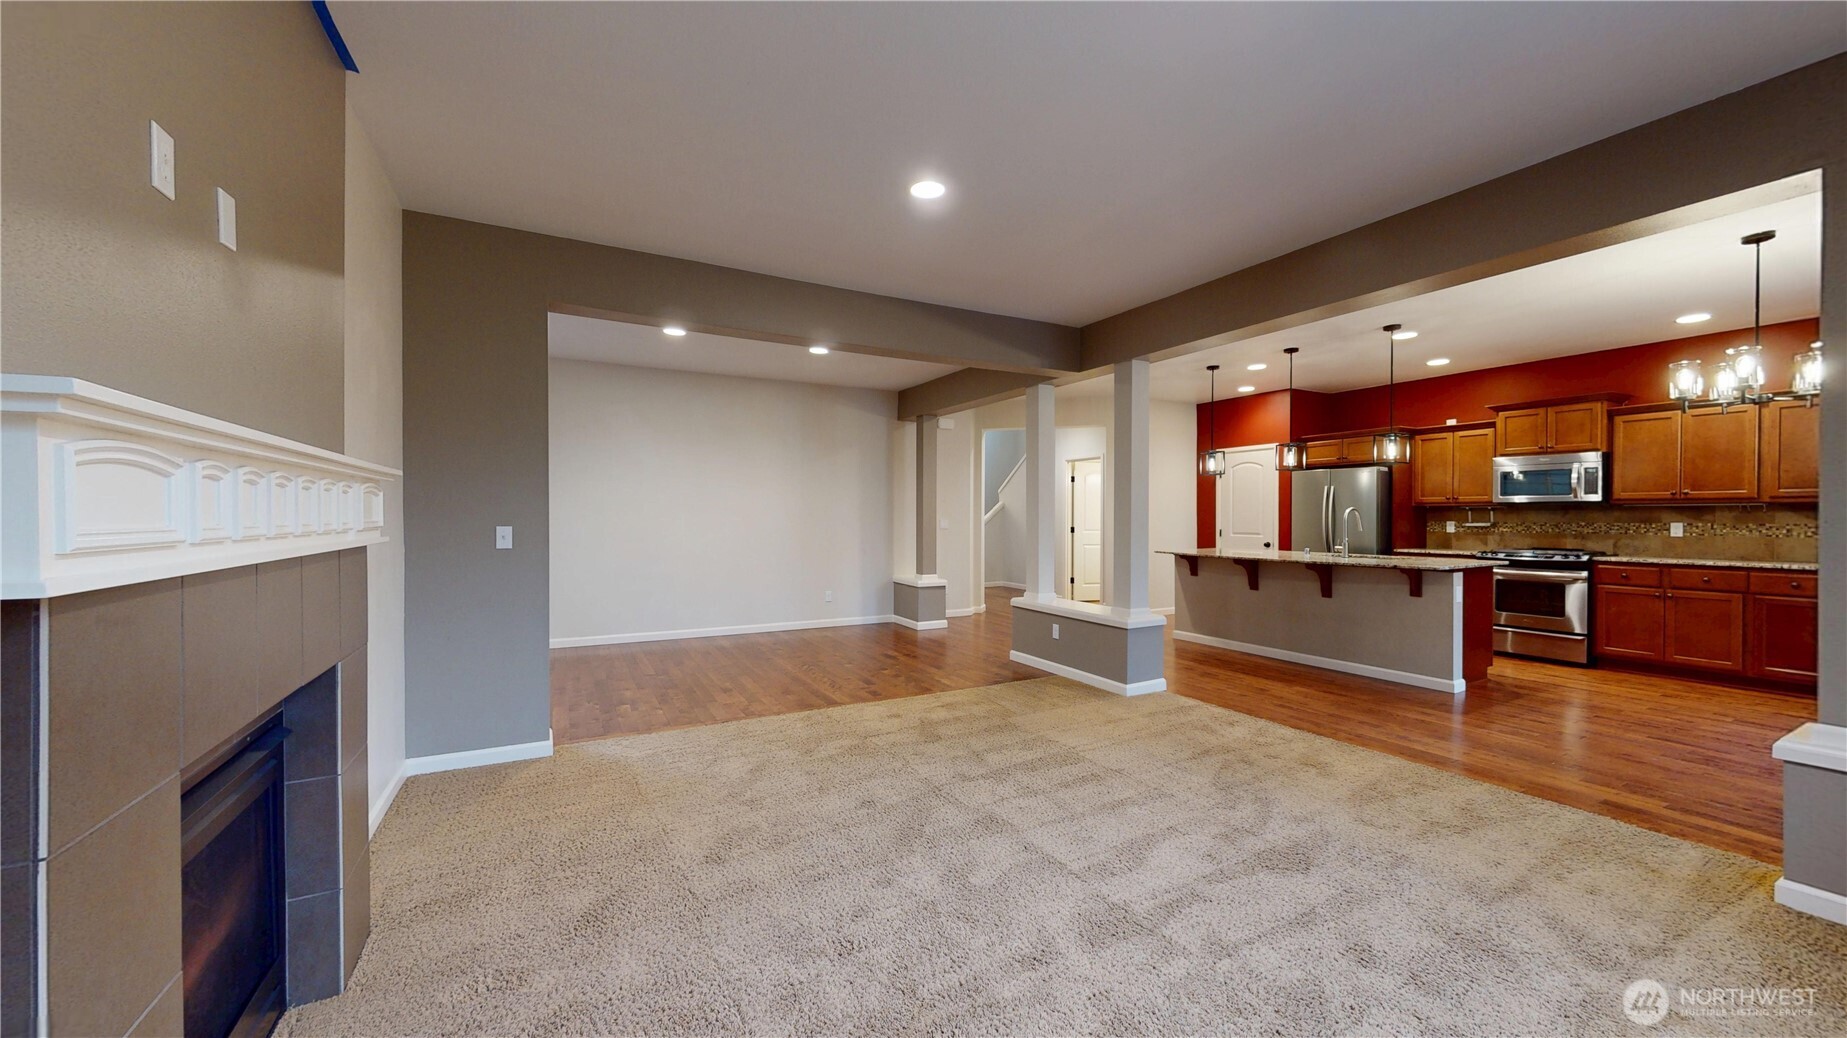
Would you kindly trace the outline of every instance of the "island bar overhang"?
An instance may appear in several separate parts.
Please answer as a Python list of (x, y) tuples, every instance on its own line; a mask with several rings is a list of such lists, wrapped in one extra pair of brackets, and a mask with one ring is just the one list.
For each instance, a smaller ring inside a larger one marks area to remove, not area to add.
[(1492, 562), (1474, 559), (1356, 556), (1321, 553), (1201, 549), (1175, 552), (1175, 639), (1455, 694), (1465, 692), (1468, 682), (1485, 677), (1492, 662)]

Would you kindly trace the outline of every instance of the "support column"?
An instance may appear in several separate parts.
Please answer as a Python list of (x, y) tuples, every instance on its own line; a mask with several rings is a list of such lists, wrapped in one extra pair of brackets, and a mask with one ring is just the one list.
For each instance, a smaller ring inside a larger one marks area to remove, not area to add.
[(1150, 367), (1144, 359), (1115, 364), (1113, 374), (1114, 417), (1110, 446), (1112, 480), (1111, 579), (1106, 590), (1106, 603), (1117, 615), (1127, 617), (1148, 615), (1149, 563)]
[(1165, 618), (1147, 609), (1148, 543), (1148, 473), (1149, 369), (1146, 361), (1132, 361), (1116, 366), (1116, 429), (1109, 449), (1112, 480), (1110, 603), (1101, 605), (1058, 598), (1054, 590), (1054, 549), (1059, 541), (1056, 523), (1055, 421), (1052, 386), (1032, 386), (1026, 396), (1026, 432), (1027, 526), (1031, 540), (1026, 592), (1012, 601), (1012, 661), (1123, 695), (1164, 691), (1163, 660)]
[(915, 540), (914, 567), (911, 573), (894, 577), (893, 617), (899, 624), (917, 630), (946, 629), (946, 583), (937, 574), (937, 547), (939, 527), (937, 504), (937, 444), (938, 424), (935, 416), (925, 416), (915, 422)]
[(1028, 541), (1028, 554), (1023, 598), (1033, 601), (1050, 601), (1056, 597), (1054, 555), (1058, 541), (1057, 530), (1055, 452), (1056, 443), (1054, 390), (1051, 384), (1045, 383), (1028, 388), (1025, 399), (1026, 425), (1023, 475), (1026, 492), (1026, 525)]

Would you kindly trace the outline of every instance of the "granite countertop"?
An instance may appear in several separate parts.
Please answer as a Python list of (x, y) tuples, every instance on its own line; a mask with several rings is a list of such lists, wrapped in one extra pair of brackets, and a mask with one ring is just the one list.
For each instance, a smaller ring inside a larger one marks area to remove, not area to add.
[(1299, 551), (1195, 549), (1191, 550), (1162, 550), (1161, 553), (1183, 557), (1275, 562), (1438, 572), (1452, 572), (1472, 569), (1491, 568), (1499, 564), (1492, 561), (1461, 557), (1405, 557), (1397, 555), (1341, 555), (1334, 553), (1304, 552)]
[[(1758, 561), (1613, 555), (1604, 555), (1593, 558), (1595, 563), (1697, 567), (1741, 568), (1801, 572), (1818, 572), (1818, 562)], [(1456, 549), (1409, 548), (1396, 550), (1397, 554), (1427, 556), (1472, 557), (1472, 552)]]
[(1814, 562), (1756, 561), (1609, 555), (1597, 557), (1594, 561), (1598, 563), (1695, 567), (1716, 567), (1757, 569), (1802, 572), (1816, 572), (1820, 566)]

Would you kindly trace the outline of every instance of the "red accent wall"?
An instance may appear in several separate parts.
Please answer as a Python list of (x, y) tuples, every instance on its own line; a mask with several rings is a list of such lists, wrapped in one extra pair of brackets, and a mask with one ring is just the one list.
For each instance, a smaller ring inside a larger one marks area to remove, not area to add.
[[(1750, 340), (1751, 329), (1745, 328), (1399, 383), (1396, 390), (1396, 424), (1411, 427), (1439, 426), (1449, 419), (1466, 422), (1494, 419), (1490, 405), (1608, 392), (1631, 394), (1633, 404), (1665, 400), (1667, 364), (1680, 359), (1701, 359), (1709, 368), (1723, 358), (1724, 349)], [(1215, 446), (1227, 447), (1288, 440), (1293, 408), (1295, 437), (1305, 439), (1324, 434), (1385, 427), (1388, 423), (1387, 387), (1377, 386), (1332, 394), (1281, 391), (1218, 401), (1211, 433)], [(1768, 385), (1776, 390), (1788, 387), (1791, 356), (1819, 338), (1818, 318), (1766, 326), (1762, 331)], [(1412, 504), (1408, 472), (1394, 481), (1394, 544), (1403, 548), (1424, 544), (1423, 526)], [(1214, 480), (1201, 474), (1197, 480), (1196, 516), (1199, 547), (1216, 544)], [(1279, 473), (1280, 549), (1289, 549), (1290, 474)], [(1198, 451), (1208, 450), (1208, 404), (1198, 405)]]

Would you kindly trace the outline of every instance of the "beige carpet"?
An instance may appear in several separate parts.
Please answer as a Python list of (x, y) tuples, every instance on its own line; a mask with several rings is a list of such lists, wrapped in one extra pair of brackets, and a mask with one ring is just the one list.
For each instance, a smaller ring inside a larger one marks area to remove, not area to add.
[[(1769, 896), (1775, 871), (1749, 860), (1171, 695), (1119, 698), (1055, 678), (567, 747), (552, 760), (411, 779), (373, 843), (373, 933), (347, 993), (287, 1015), (280, 1035), (595, 1034), (1841, 1034), (1847, 1031), (1847, 930), (1777, 907)], [(1650, 1029), (1624, 1019), (1620, 992), (1644, 976), (1677, 987), (1819, 987), (1815, 1016), (1690, 1018), (1677, 1012)]]

